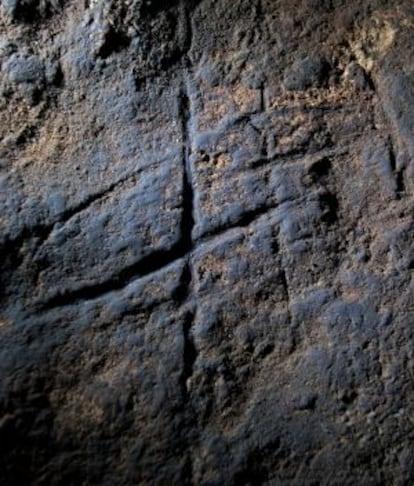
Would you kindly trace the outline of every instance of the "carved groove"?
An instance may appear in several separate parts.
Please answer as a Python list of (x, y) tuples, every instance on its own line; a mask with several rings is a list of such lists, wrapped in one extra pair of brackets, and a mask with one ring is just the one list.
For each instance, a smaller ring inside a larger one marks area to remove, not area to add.
[(187, 385), (187, 381), (193, 374), (194, 364), (197, 358), (197, 352), (194, 341), (192, 335), (192, 327), (194, 319), (194, 316), (192, 312), (188, 312), (185, 317), (183, 325), (183, 332), (184, 342), (183, 357), (184, 365), (182, 374), (181, 379), (181, 384), (184, 396), (188, 396)]
[(390, 137), (388, 145), (389, 154), (391, 169), (394, 175), (396, 183), (396, 198), (399, 199), (405, 194), (406, 190), (404, 178), (404, 173), (403, 169), (398, 169), (397, 164), (395, 150), (393, 142)]
[[(65, 306), (72, 305), (80, 301), (86, 301), (96, 299), (104, 295), (113, 291), (120, 290), (125, 287), (131, 282), (148, 276), (166, 268), (184, 258), (189, 260), (198, 246), (193, 244), (189, 247), (185, 244), (188, 234), (168, 250), (158, 250), (122, 270), (105, 281), (97, 284), (87, 285), (75, 290), (70, 290), (66, 292), (58, 294), (45, 302), (38, 304), (37, 309), (41, 311), (61, 306)], [(200, 244), (218, 238), (219, 239), (229, 231), (239, 228), (244, 228), (255, 222), (258, 218), (272, 212), (278, 206), (264, 206), (245, 215), (233, 225), (225, 228), (220, 228), (217, 232), (213, 232), (206, 235), (200, 240)], [(182, 288), (181, 295), (186, 294)]]
[(133, 180), (142, 172), (146, 169), (157, 166), (158, 163), (142, 168), (121, 178), (114, 182), (104, 189), (88, 196), (87, 198), (76, 205), (64, 211), (57, 219), (50, 223), (44, 224), (39, 224), (32, 227), (26, 227), (18, 236), (3, 243), (2, 251), (7, 254), (9, 248), (18, 248), (22, 245), (24, 241), (30, 238), (39, 238), (40, 242), (37, 246), (39, 247), (42, 243), (48, 239), (56, 224), (66, 224), (67, 222), (78, 214), (88, 209), (93, 204), (110, 194), (120, 186)]

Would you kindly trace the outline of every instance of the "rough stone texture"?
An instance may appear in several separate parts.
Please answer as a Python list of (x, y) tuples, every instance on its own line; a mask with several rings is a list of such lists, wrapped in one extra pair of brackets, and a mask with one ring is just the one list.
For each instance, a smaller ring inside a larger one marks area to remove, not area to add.
[(318, 485), (406, 485), (414, 483), (414, 248), (413, 244), (414, 132), (414, 10), (409, 0), (202, 0), (165, 2), (161, 0), (1, 0), (0, 5), (0, 336), (0, 484), (5, 485)]

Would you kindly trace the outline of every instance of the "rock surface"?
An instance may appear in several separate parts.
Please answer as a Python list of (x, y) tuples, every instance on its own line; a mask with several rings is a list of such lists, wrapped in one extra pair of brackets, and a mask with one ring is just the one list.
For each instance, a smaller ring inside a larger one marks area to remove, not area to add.
[(290, 0), (175, 0), (1, 0), (0, 5), (0, 371), (0, 484), (5, 485), (223, 485), (412, 484), (414, 480), (414, 247), (413, 243), (414, 133), (414, 10), (409, 0)]

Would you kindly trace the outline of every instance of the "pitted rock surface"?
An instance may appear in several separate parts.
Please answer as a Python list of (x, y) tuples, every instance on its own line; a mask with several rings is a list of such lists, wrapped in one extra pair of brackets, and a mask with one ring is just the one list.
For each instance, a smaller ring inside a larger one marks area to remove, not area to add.
[(414, 111), (414, 10), (410, 1), (272, 0), (118, 0), (0, 0), (0, 370), (0, 484), (5, 485), (312, 485), (323, 484), (406, 485), (414, 483), (414, 247), (413, 243)]

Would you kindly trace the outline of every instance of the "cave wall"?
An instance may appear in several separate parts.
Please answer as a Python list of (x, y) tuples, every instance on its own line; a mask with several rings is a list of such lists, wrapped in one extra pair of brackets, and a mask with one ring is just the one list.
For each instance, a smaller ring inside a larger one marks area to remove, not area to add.
[(268, 0), (145, 1), (141, 0), (0, 0), (0, 476), (2, 485), (115, 485), (144, 484), (223, 485), (410, 484), (414, 479), (414, 356), (413, 213), (414, 121), (414, 10), (410, 1)]

